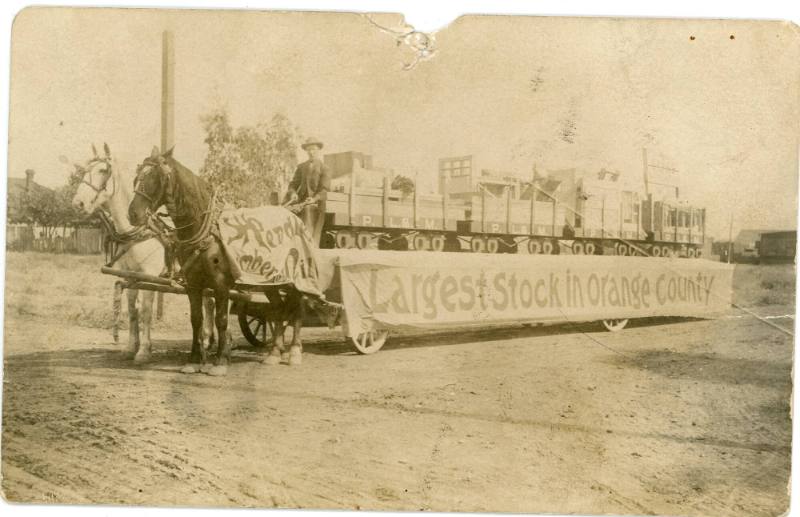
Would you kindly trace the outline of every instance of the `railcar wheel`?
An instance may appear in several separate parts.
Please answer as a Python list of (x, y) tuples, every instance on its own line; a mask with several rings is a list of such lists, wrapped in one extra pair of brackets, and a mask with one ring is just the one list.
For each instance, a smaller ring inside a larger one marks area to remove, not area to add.
[(573, 255), (583, 255), (585, 251), (584, 246), (584, 244), (580, 241), (574, 241), (572, 247), (572, 251)]
[(445, 237), (442, 235), (435, 235), (430, 239), (431, 249), (438, 252), (444, 251), (445, 247)]
[(498, 238), (492, 237), (487, 240), (486, 245), (486, 251), (489, 253), (498, 253), (500, 246), (500, 242)]
[(358, 232), (356, 239), (356, 244), (357, 248), (362, 249), (368, 249), (373, 241), (373, 235), (368, 232)]
[(429, 236), (423, 234), (419, 234), (414, 236), (413, 240), (413, 244), (414, 250), (420, 251), (423, 250), (429, 250), (431, 245), (431, 240)]
[(616, 254), (620, 256), (624, 256), (628, 255), (628, 247), (626, 244), (622, 243), (618, 243), (616, 247)]
[(596, 251), (596, 245), (592, 242), (587, 242), (585, 245), (585, 254), (590, 255), (594, 255)]
[(388, 334), (388, 330), (384, 329), (374, 329), (370, 331), (361, 333), (356, 336), (351, 336), (350, 339), (352, 344), (358, 353), (365, 355), (372, 354), (380, 350), (387, 340)]
[(651, 255), (654, 257), (661, 257), (663, 249), (659, 246), (653, 246), (651, 250)]
[(602, 322), (604, 326), (608, 331), (612, 332), (616, 332), (621, 330), (625, 328), (629, 320), (627, 319), (609, 319), (607, 320), (603, 320)]
[(529, 254), (538, 254), (542, 253), (542, 245), (539, 241), (533, 240), (529, 240), (527, 245)]
[(263, 348), (269, 343), (274, 335), (274, 323), (265, 321), (263, 318), (247, 314), (247, 304), (242, 304), (238, 313), (238, 319), (241, 331), (243, 335), (250, 345), (256, 348)]
[(662, 256), (665, 257), (672, 257), (673, 253), (673, 252), (671, 248), (667, 246), (663, 246), (661, 249)]
[(484, 238), (478, 237), (473, 237), (470, 242), (471, 250), (476, 253), (481, 253), (486, 251), (486, 242)]
[(690, 258), (695, 258), (696, 254), (695, 253), (695, 249), (693, 248), (688, 248), (687, 253), (687, 257)]
[(355, 247), (356, 239), (352, 232), (345, 230), (336, 233), (335, 239), (337, 248), (346, 249)]
[(554, 254), (555, 254), (555, 246), (552, 241), (547, 240), (549, 241), (545, 241), (542, 245), (542, 253), (547, 255)]

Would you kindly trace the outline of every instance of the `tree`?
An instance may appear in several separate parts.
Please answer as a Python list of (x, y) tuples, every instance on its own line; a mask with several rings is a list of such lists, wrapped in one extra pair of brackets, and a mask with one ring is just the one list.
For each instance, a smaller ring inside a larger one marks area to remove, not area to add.
[(399, 175), (392, 180), (391, 187), (393, 189), (402, 191), (403, 196), (408, 196), (414, 192), (415, 186), (413, 180), (405, 176)]
[(225, 108), (218, 108), (200, 118), (206, 134), (207, 154), (200, 172), (216, 189), (218, 198), (224, 205), (238, 207), (267, 205), (271, 194), (280, 190), (285, 184), (297, 165), (296, 150), (300, 138), (297, 130), (285, 115), (276, 115), (267, 123), (260, 123), (255, 126), (232, 127)]
[(45, 188), (33, 188), (22, 195), (19, 214), (16, 221), (36, 225), (42, 228), (46, 238), (54, 236), (58, 228), (66, 228), (77, 224), (85, 218), (72, 207), (71, 203), (75, 190), (69, 184), (53, 190)]

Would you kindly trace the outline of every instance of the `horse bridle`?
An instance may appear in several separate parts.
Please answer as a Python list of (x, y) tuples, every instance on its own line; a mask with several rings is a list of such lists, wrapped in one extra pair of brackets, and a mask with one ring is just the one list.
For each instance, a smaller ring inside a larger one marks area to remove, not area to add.
[[(171, 177), (169, 165), (157, 158), (147, 158), (137, 168), (137, 172), (134, 182), (134, 195), (142, 196), (149, 204), (145, 210), (145, 225), (164, 238), (171, 238), (168, 234), (172, 233), (181, 228), (177, 227), (171, 227), (159, 218), (165, 216), (157, 212), (158, 206), (156, 206), (160, 200), (164, 197)], [(141, 181), (143, 177), (156, 171), (157, 168), (161, 173), (159, 180), (159, 189), (157, 193), (152, 195), (146, 193), (141, 186)], [(145, 166), (151, 167), (146, 172), (143, 170)], [(164, 204), (170, 202), (165, 199)]]
[[(108, 183), (111, 181), (113, 176), (112, 165), (109, 159), (105, 158), (101, 158), (97, 157), (90, 160), (87, 164), (87, 173), (82, 176), (80, 183), (86, 185), (96, 192), (90, 203), (92, 207), (94, 205), (99, 197), (103, 192), (107, 192)], [(91, 167), (95, 164), (93, 163), (104, 163), (107, 167), (106, 171), (107, 175), (101, 186), (97, 187), (91, 182), (93, 171)], [(116, 189), (116, 181), (114, 181), (114, 190), (111, 194), (113, 197), (113, 194)], [(89, 181), (85, 178), (89, 176)]]
[[(147, 210), (148, 214), (157, 208), (156, 203), (163, 198), (166, 191), (165, 184), (169, 179), (169, 172), (162, 169), (166, 164), (154, 159), (146, 159), (137, 169), (137, 173), (134, 182), (134, 194), (140, 196), (146, 200), (149, 205)], [(159, 178), (159, 189), (157, 195), (151, 195), (146, 193), (142, 187), (141, 180), (147, 175), (154, 173), (158, 168), (162, 174)], [(143, 170), (145, 166), (150, 166), (149, 170), (145, 171)]]

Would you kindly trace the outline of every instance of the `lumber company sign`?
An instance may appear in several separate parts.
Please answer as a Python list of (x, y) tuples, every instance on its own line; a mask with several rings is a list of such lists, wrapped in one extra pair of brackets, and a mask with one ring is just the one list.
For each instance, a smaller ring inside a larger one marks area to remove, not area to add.
[(321, 293), (320, 275), (315, 248), (311, 243), (311, 238), (299, 218), (284, 208), (272, 206), (223, 211), (219, 218), (219, 227), (222, 240), (237, 282), (249, 286), (276, 284), (291, 282), (301, 291), (316, 294)]
[(404, 253), (402, 258), (396, 253), (362, 251), (357, 254), (343, 254), (338, 258), (350, 335), (376, 324), (387, 327), (398, 326), (431, 327), (500, 322), (573, 321), (652, 316), (700, 316), (716, 314), (730, 308), (732, 268), (723, 264), (700, 260), (625, 257), (474, 255), (459, 253)]

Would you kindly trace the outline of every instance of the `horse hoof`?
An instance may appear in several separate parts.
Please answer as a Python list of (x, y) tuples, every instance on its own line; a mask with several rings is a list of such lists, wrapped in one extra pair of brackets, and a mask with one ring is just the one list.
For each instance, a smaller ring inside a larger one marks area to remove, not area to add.
[(181, 373), (186, 374), (192, 374), (199, 373), (201, 369), (201, 365), (197, 364), (186, 364), (180, 371)]
[(289, 365), (292, 366), (297, 366), (302, 364), (302, 353), (299, 352), (295, 353), (294, 352), (290, 354), (289, 361)]
[(262, 362), (263, 364), (272, 365), (276, 365), (280, 364), (282, 358), (278, 355), (268, 354), (263, 360), (262, 358)]
[(144, 364), (150, 361), (151, 359), (151, 354), (149, 353), (145, 353), (139, 352), (134, 356), (133, 360), (135, 364)]
[(215, 365), (210, 368), (206, 373), (210, 376), (225, 376), (227, 373), (228, 365)]
[(214, 366), (213, 364), (209, 363), (204, 363), (200, 368), (199, 372), (204, 373), (209, 373)]
[(285, 353), (282, 353), (280, 358), (282, 363), (283, 362), (287, 363), (290, 361), (290, 357), (289, 353), (283, 352)]

